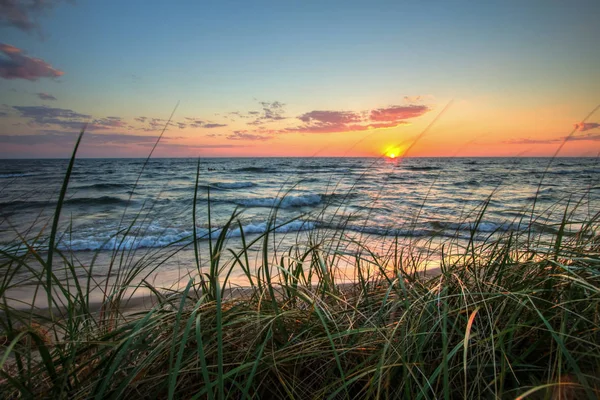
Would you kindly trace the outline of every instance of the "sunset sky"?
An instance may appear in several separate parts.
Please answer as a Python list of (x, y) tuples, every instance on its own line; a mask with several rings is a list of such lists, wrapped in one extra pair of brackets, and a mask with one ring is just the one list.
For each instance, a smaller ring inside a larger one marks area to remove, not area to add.
[[(570, 133), (574, 132), (559, 154), (565, 156), (596, 156), (600, 151), (600, 110), (584, 120), (600, 102), (600, 1), (413, 1), (333, 1), (272, 2), (254, 1), (103, 1), (1, 0), (0, 13), (0, 158), (68, 157), (82, 124), (89, 123), (79, 156), (87, 157), (147, 157), (173, 110), (174, 116), (153, 156), (162, 157), (281, 156), (377, 156), (390, 151), (401, 153), (410, 147), (409, 156), (551, 156)], [(429, 130), (411, 148), (411, 143), (437, 118)]]

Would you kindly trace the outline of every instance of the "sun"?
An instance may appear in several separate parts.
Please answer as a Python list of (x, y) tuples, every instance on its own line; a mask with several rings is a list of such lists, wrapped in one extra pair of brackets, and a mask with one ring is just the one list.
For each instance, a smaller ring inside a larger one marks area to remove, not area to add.
[(398, 146), (388, 146), (383, 153), (386, 158), (390, 159), (395, 159), (401, 156), (402, 154), (402, 148)]

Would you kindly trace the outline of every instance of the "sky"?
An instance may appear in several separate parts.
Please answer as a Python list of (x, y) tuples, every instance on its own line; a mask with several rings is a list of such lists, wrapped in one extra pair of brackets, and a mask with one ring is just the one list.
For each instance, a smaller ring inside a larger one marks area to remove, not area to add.
[(260, 157), (405, 155), (410, 156), (553, 156), (559, 148), (559, 156), (597, 156), (600, 150), (600, 99), (600, 1), (411, 1), (182, 1), (0, 0), (0, 158), (69, 158), (79, 131), (87, 124), (78, 155), (82, 157), (147, 157), (155, 146), (153, 157)]

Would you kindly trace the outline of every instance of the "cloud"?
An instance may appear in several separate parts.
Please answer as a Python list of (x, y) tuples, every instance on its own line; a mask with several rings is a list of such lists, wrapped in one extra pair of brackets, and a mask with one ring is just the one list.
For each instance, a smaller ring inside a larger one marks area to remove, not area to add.
[(105, 118), (95, 119), (88, 125), (88, 129), (94, 130), (95, 129), (123, 128), (128, 124), (119, 117), (107, 117)]
[(145, 123), (147, 119), (147, 117), (143, 116), (135, 118), (134, 119), (134, 120), (142, 123)]
[(331, 124), (345, 124), (349, 123), (360, 122), (362, 118), (359, 114), (353, 112), (337, 111), (311, 111), (300, 116), (297, 118), (306, 123)]
[(215, 128), (226, 127), (227, 125), (227, 124), (209, 123), (205, 123), (205, 124), (201, 126), (204, 128), (208, 128), (210, 129)]
[[(90, 120), (93, 117), (90, 115), (78, 113), (72, 110), (42, 106), (12, 106), (18, 112), (21, 117), (29, 120), (29, 124), (44, 126), (53, 125), (68, 129), (73, 129), (77, 130), (81, 128), (85, 122)], [(88, 128), (93, 129), (94, 125)]]
[(561, 139), (536, 139), (523, 138), (519, 139), (513, 139), (504, 141), (501, 143), (510, 144), (550, 144), (557, 143), (561, 142)]
[[(247, 147), (243, 145), (229, 144), (201, 144), (197, 145), (193, 144), (168, 143), (160, 142), (159, 147), (163, 149), (166, 148), (174, 148), (197, 149), (208, 149), (231, 148), (236, 148)], [(140, 144), (143, 146), (149, 146), (154, 144)]]
[(35, 20), (38, 15), (54, 7), (60, 1), (44, 0), (0, 0), (0, 25), (9, 26), (19, 29), (26, 32), (30, 32), (39, 28), (39, 24)]
[[(274, 129), (265, 129), (262, 125), (268, 122), (278, 121), (288, 119), (284, 114), (284, 104), (278, 101), (270, 102), (258, 102), (263, 107), (262, 111), (250, 111), (246, 114), (255, 118), (252, 122), (246, 124), (259, 127), (257, 129), (236, 131), (228, 135), (215, 135), (224, 136), (229, 140), (268, 140), (279, 134), (294, 133), (321, 134), (372, 130), (397, 127), (401, 125), (408, 124), (407, 120), (421, 116), (431, 110), (429, 106), (421, 104), (412, 104), (401, 106), (395, 105), (371, 110), (361, 111), (313, 110), (296, 117), (302, 124)], [(235, 112), (229, 114), (242, 115), (241, 113)], [(423, 100), (420, 96), (412, 99)]]
[(393, 128), (407, 123), (407, 119), (415, 118), (424, 114), (430, 110), (429, 106), (421, 105), (409, 105), (407, 106), (391, 106), (362, 112), (342, 111), (312, 111), (296, 117), (305, 124), (296, 127), (286, 128), (285, 132), (314, 133), (331, 133), (342, 132), (363, 131), (373, 129)]
[(583, 132), (588, 130), (595, 129), (600, 127), (600, 123), (596, 123), (592, 122), (588, 123), (584, 122), (582, 122), (574, 124), (575, 129), (580, 132)]
[(262, 112), (251, 112), (248, 114), (252, 115), (257, 116), (255, 120), (247, 124), (250, 125), (261, 125), (270, 122), (283, 120), (287, 118), (283, 115), (285, 110), (284, 111), (285, 104), (278, 101), (270, 102), (264, 102), (258, 102), (262, 107)]
[(327, 124), (305, 125), (291, 128), (287, 128), (283, 131), (287, 132), (306, 133), (322, 134), (344, 132), (367, 131), (365, 130), (391, 128), (408, 123), (403, 121), (392, 123), (377, 123), (355, 124)]
[(128, 124), (119, 117), (112, 116), (92, 119), (91, 115), (79, 113), (72, 110), (45, 106), (15, 106), (11, 108), (16, 110), (22, 118), (27, 119), (29, 125), (45, 127), (54, 126), (69, 130), (79, 130), (87, 123), (87, 131), (102, 130), (107, 130), (115, 128), (127, 128)]
[(242, 140), (259, 141), (263, 141), (270, 140), (272, 136), (261, 134), (251, 133), (246, 130), (241, 130), (239, 131), (235, 131), (231, 134), (225, 137), (229, 140)]
[(186, 117), (186, 120), (190, 121), (189, 126), (193, 128), (206, 128), (208, 129), (225, 127), (228, 125), (226, 124), (221, 124), (209, 122), (202, 120), (194, 118), (188, 117)]
[(379, 121), (394, 122), (417, 117), (424, 114), (430, 110), (426, 105), (409, 105), (407, 106), (393, 106), (371, 110), (370, 115), (370, 121)]
[[(53, 130), (46, 130), (38, 134), (18, 135), (0, 135), (0, 143), (20, 144), (24, 145), (51, 144), (59, 146), (69, 146), (73, 144), (77, 138), (78, 134), (74, 132), (68, 132)], [(82, 143), (89, 145), (122, 145), (131, 144), (142, 145), (156, 142), (156, 136), (148, 135), (137, 135), (117, 133), (88, 133), (84, 134)]]
[(45, 100), (49, 100), (54, 101), (58, 99), (54, 96), (50, 94), (42, 92), (38, 93), (37, 94), (37, 95), (40, 99)]
[(527, 138), (519, 139), (515, 139), (504, 141), (502, 143), (511, 144), (556, 144), (560, 143), (564, 141), (600, 141), (600, 134), (593, 134), (589, 134), (581, 135), (575, 135), (557, 138), (541, 139), (531, 139)]
[(0, 77), (7, 79), (24, 79), (34, 81), (42, 77), (54, 78), (62, 76), (64, 72), (53, 68), (50, 64), (40, 59), (27, 56), (19, 49), (8, 44), (0, 43), (0, 51), (2, 54), (0, 57)]

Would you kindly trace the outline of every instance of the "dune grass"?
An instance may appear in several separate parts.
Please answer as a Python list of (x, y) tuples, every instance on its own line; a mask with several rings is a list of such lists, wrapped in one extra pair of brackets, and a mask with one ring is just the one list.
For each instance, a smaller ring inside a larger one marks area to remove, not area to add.
[[(590, 215), (584, 223), (569, 218), (577, 203), (565, 206), (562, 223), (544, 234), (525, 229), (491, 233), (487, 238), (476, 237), (477, 227), (485, 214), (487, 203), (481, 205), (469, 239), (445, 238), (435, 248), (437, 256), (399, 238), (388, 239), (386, 251), (379, 251), (341, 229), (311, 233), (287, 248), (273, 248), (278, 209), (274, 207), (266, 233), (245, 237), (237, 210), (213, 237), (199, 239), (196, 230), (186, 245), (194, 247), (197, 272), (179, 289), (165, 293), (145, 280), (182, 247), (151, 253), (134, 261), (130, 250), (115, 249), (110, 267), (117, 276), (110, 286), (106, 282), (100, 310), (94, 309), (90, 296), (92, 286), (103, 287), (94, 278), (93, 265), (83, 265), (55, 247), (60, 212), (75, 157), (74, 153), (63, 185), (48, 243), (44, 249), (24, 237), (16, 247), (0, 251), (0, 331), (0, 398), (190, 398), (194, 399), (283, 398), (417, 398), (597, 398), (600, 392), (600, 264), (599, 215)], [(24, 270), (36, 284), (37, 295), (48, 297), (48, 309), (15, 307), (9, 300), (9, 292), (19, 287)], [(155, 293), (152, 308), (126, 313), (121, 304), (138, 288)], [(243, 270), (249, 283), (245, 289), (233, 295), (227, 282), (234, 268)], [(239, 226), (241, 247), (228, 247), (227, 231)], [(341, 264), (352, 266), (354, 282), (339, 280)], [(203, 255), (199, 240), (209, 240), (208, 252)], [(435, 273), (423, 273), (422, 265), (440, 269)], [(196, 222), (197, 191), (191, 212)], [(122, 228), (127, 234), (134, 225)]]

